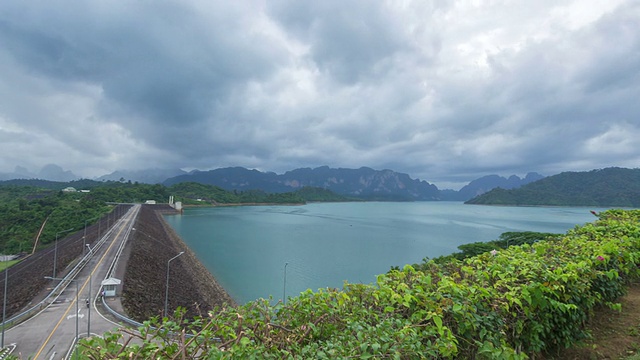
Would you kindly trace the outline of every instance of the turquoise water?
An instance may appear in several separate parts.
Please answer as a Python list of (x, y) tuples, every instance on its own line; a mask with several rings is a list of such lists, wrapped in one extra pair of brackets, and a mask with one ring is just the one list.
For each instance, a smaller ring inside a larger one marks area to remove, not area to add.
[(227, 291), (239, 303), (272, 296), (273, 301), (281, 300), (286, 290), (286, 297), (298, 295), (303, 290), (330, 287), (341, 288), (345, 280), (352, 283), (375, 283), (375, 276), (389, 270), (391, 266), (418, 263), (425, 257), (433, 257), (457, 251), (457, 246), (471, 242), (495, 240), (505, 231), (534, 231), (563, 233), (577, 225), (596, 220), (589, 210), (600, 211), (604, 209), (552, 207), (503, 207), (464, 205), (458, 202), (418, 202), (408, 203), (367, 202), (363, 203), (322, 203), (299, 206), (251, 206), (212, 208), (189, 208), (181, 215), (170, 215), (165, 218)]

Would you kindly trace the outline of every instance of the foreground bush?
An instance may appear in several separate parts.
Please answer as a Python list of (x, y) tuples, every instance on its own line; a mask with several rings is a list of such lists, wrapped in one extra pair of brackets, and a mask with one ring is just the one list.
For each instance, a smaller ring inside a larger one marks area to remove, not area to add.
[(614, 303), (624, 292), (626, 282), (638, 277), (640, 257), (640, 211), (613, 210), (601, 214), (596, 222), (572, 230), (558, 239), (487, 253), (461, 261), (454, 261), (444, 264), (426, 263), (422, 272), (408, 266), (379, 276), (375, 285), (346, 284), (343, 290), (325, 289), (315, 292), (307, 291), (283, 304), (271, 305), (264, 299), (235, 308), (226, 308), (211, 313), (209, 318), (186, 322), (178, 312), (176, 321), (152, 319), (137, 333), (125, 330), (107, 335), (104, 339), (83, 340), (82, 344), (84, 356), (94, 359), (122, 358), (141, 359), (201, 358), (206, 359), (239, 358), (397, 358), (524, 359), (537, 354), (568, 346), (587, 336), (584, 326), (596, 307), (603, 305), (620, 307)]

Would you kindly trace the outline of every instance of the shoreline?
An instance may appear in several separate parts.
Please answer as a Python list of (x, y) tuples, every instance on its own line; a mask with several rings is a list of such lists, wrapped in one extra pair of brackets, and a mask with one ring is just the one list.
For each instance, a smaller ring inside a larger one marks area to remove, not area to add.
[[(154, 316), (162, 316), (166, 298), (170, 312), (179, 307), (185, 308), (188, 317), (207, 316), (208, 312), (217, 308), (238, 306), (236, 302), (199, 260), (194, 253), (164, 219), (163, 214), (179, 212), (165, 204), (143, 205), (135, 223), (135, 229), (127, 244), (129, 257), (124, 270), (122, 294), (122, 306), (128, 317), (137, 321), (143, 322)], [(166, 279), (170, 273), (170, 282)], [(170, 283), (168, 289), (166, 283)]]
[[(162, 215), (163, 211), (158, 211), (156, 212), (165, 232), (173, 242), (179, 245), (180, 248), (184, 249), (186, 255), (192, 260), (191, 265), (195, 267), (198, 274), (208, 274), (207, 279), (196, 278), (195, 280), (200, 284), (198, 291), (206, 291), (206, 283), (213, 287), (215, 292), (219, 297), (228, 299), (227, 304), (233, 306), (238, 306), (237, 302), (230, 295), (228, 291), (224, 289), (213, 275), (200, 261), (194, 252), (166, 221)], [(203, 296), (207, 296), (204, 293)]]
[[(183, 209), (188, 208), (206, 208), (223, 207), (246, 206), (300, 206), (308, 204), (306, 203), (219, 203), (215, 204), (209, 204), (195, 205), (191, 204), (187, 205), (183, 204)], [(176, 210), (178, 213), (180, 212)]]

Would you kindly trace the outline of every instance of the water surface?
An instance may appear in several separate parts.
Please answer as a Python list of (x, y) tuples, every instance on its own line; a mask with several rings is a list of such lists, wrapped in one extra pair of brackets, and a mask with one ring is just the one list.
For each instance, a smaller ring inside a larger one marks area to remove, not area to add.
[(410, 203), (365, 202), (361, 203), (321, 203), (298, 206), (250, 206), (207, 208), (189, 208), (181, 215), (169, 215), (165, 218), (231, 296), (240, 303), (272, 296), (274, 301), (282, 299), (285, 291), (287, 296), (294, 296), (303, 290), (330, 287), (341, 288), (344, 282), (373, 283), (376, 275), (388, 271), (390, 267), (421, 262), (423, 258), (448, 254), (457, 251), (457, 246), (471, 242), (495, 240), (505, 231), (534, 231), (563, 233), (577, 225), (596, 220), (589, 210), (603, 211), (603, 209), (554, 207), (508, 207), (465, 205), (459, 202), (414, 202)]

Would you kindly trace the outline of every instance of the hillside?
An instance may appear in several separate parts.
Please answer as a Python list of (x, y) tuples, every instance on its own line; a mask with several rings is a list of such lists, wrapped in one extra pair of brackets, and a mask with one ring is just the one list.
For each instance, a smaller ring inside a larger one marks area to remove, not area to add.
[(499, 187), (503, 189), (514, 189), (541, 179), (545, 177), (535, 172), (526, 173), (526, 176), (522, 178), (516, 175), (512, 175), (508, 177), (509, 178), (493, 174), (481, 177), (472, 181), (463, 187), (459, 191), (447, 190), (441, 190), (441, 194), (442, 200), (457, 201), (466, 201)]
[(577, 206), (618, 207), (640, 207), (640, 169), (607, 168), (583, 172), (565, 172), (539, 180), (516, 189), (507, 190), (498, 188), (465, 202), (469, 204), (498, 205), (518, 205)]
[[(48, 282), (44, 276), (51, 276), (54, 265), (54, 250), (56, 254), (56, 269), (62, 274), (69, 270), (68, 265), (82, 255), (84, 248), (84, 244), (94, 244), (114, 220), (118, 218), (128, 210), (129, 205), (118, 205), (88, 222), (85, 229), (84, 223), (91, 215), (83, 217), (70, 218), (76, 211), (69, 211), (59, 207), (57, 211), (63, 213), (66, 222), (62, 223), (63, 219), (51, 217), (42, 236), (41, 242), (47, 242), (49, 246), (40, 247), (38, 251), (28, 256), (22, 258), (20, 262), (12, 266), (8, 274), (7, 288), (11, 290), (7, 294), (7, 303), (6, 315), (8, 319), (26, 306), (46, 287)], [(7, 250), (6, 243), (16, 242), (14, 236), (20, 235), (7, 235), (6, 228), (1, 220), (8, 220), (4, 215), (0, 213), (0, 240), (10, 239), (3, 244)], [(56, 232), (60, 234), (56, 251), (50, 244), (56, 237)], [(1, 272), (0, 277), (0, 288), (4, 287), (5, 272)], [(75, 228), (71, 231), (59, 231), (67, 227), (73, 227), (75, 219)], [(31, 250), (32, 243), (28, 243), (29, 247), (21, 250)], [(39, 226), (41, 222), (34, 221), (35, 225)]]
[(156, 184), (161, 183), (167, 179), (173, 177), (188, 173), (180, 169), (166, 169), (152, 168), (154, 169), (134, 170), (119, 170), (99, 177), (95, 180), (102, 181), (122, 181), (120, 180), (128, 181), (151, 184)]
[(428, 182), (410, 178), (409, 175), (388, 170), (376, 170), (365, 167), (357, 169), (331, 168), (325, 166), (312, 169), (308, 168), (296, 169), (280, 175), (272, 172), (262, 172), (239, 167), (227, 168), (196, 172), (167, 179), (163, 184), (169, 186), (184, 182), (194, 182), (218, 186), (228, 191), (243, 191), (259, 189), (268, 193), (292, 192), (307, 187), (315, 187), (329, 190), (339, 195), (367, 200), (413, 201), (420, 200), (439, 200), (440, 196), (438, 188)]

